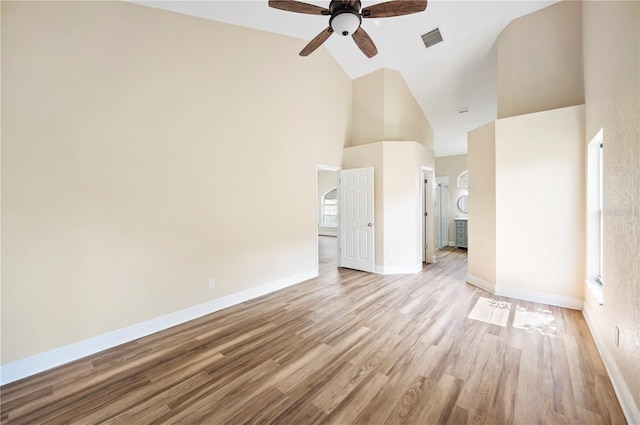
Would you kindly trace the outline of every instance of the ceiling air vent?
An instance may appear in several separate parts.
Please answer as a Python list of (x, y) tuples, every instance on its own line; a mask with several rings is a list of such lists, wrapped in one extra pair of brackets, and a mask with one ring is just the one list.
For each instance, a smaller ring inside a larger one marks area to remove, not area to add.
[(438, 27), (435, 29), (421, 36), (426, 48), (427, 48), (436, 44), (442, 41), (443, 41), (442, 35), (441, 34)]

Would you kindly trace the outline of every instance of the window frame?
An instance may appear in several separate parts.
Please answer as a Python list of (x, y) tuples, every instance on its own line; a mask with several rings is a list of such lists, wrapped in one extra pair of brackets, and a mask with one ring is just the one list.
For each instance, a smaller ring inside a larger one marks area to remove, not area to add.
[(604, 170), (606, 162), (604, 147), (605, 142), (603, 129), (600, 130), (587, 145), (586, 166), (586, 184), (585, 188), (586, 194), (585, 212), (586, 238), (586, 284), (599, 304), (603, 304), (604, 266), (605, 249), (604, 249), (606, 204), (605, 193), (605, 174)]
[[(337, 188), (332, 188), (322, 195), (321, 215), (321, 219), (322, 227), (327, 228), (337, 229), (338, 225), (337, 193)], [(335, 191), (336, 197), (334, 198), (327, 198), (327, 195)], [(331, 222), (327, 224), (327, 218), (331, 216)], [(328, 209), (332, 214), (327, 213)]]

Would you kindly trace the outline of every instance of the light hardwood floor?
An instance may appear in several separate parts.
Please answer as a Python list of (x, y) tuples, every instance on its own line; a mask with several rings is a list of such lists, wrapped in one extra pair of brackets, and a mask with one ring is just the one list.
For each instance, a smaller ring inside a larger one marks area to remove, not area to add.
[(321, 237), (320, 277), (3, 387), (1, 391), (1, 424), (148, 424), (228, 424), (257, 423), (299, 424), (565, 424), (626, 424), (609, 379), (580, 312), (493, 296), (465, 283), (467, 251), (447, 248), (438, 254), (439, 261), (415, 275), (382, 276), (335, 268), (335, 238)]

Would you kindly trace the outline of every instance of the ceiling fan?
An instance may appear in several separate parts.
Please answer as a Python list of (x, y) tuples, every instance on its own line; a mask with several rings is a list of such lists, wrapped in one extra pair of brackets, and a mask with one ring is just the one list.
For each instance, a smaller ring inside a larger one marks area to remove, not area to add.
[(365, 55), (370, 58), (378, 53), (377, 48), (370, 37), (361, 26), (362, 18), (379, 18), (399, 16), (425, 11), (427, 4), (427, 0), (403, 0), (389, 1), (361, 9), (361, 0), (330, 0), (329, 9), (295, 0), (269, 0), (269, 7), (292, 12), (329, 16), (329, 26), (308, 43), (299, 54), (306, 57), (315, 50), (331, 36), (334, 32), (346, 36), (351, 35), (356, 44)]

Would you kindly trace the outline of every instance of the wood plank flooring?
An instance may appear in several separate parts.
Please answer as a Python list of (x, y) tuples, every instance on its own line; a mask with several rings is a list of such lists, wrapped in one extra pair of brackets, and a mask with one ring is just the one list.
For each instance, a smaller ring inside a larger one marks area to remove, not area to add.
[(414, 275), (383, 276), (335, 268), (335, 238), (321, 237), (320, 277), (2, 387), (0, 420), (2, 424), (425, 424), (626, 424), (609, 379), (580, 312), (493, 296), (465, 283), (466, 250), (448, 249), (439, 252), (438, 261)]

